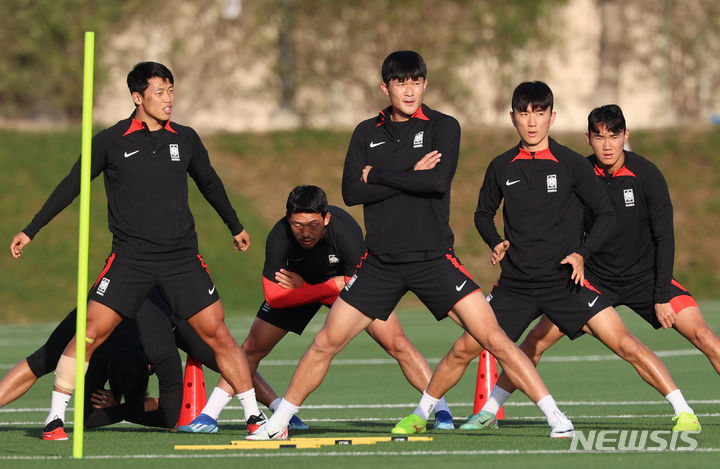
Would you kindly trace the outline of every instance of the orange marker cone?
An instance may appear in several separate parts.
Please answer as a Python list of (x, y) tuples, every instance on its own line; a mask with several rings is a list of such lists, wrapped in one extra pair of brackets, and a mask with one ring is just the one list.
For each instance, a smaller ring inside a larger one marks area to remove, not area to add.
[(183, 386), (183, 394), (182, 405), (177, 426), (187, 425), (198, 416), (204, 407), (207, 401), (207, 397), (202, 366), (203, 365), (192, 357), (187, 355)]
[[(497, 381), (498, 375), (496, 359), (485, 350), (483, 350), (480, 355), (473, 411), (474, 414), (479, 412), (489, 397), (493, 388)], [(504, 409), (502, 406), (496, 414), (496, 419), (504, 419)]]

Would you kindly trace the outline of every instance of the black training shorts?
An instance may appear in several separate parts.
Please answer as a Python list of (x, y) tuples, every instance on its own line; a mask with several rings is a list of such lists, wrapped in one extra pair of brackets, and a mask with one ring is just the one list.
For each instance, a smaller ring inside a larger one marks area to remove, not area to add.
[(108, 259), (106, 265), (92, 289), (89, 298), (111, 308), (125, 317), (133, 317), (154, 286), (162, 292), (175, 316), (186, 319), (220, 299), (216, 287), (201, 256), (192, 257), (175, 260), (142, 260), (122, 258), (113, 254)]
[(607, 298), (603, 295), (589, 283), (584, 286), (578, 286), (569, 280), (558, 285), (535, 288), (524, 288), (508, 287), (503, 285), (502, 278), (487, 297), (501, 327), (512, 341), (517, 341), (533, 320), (544, 314), (570, 338), (574, 339), (582, 335), (581, 329), (594, 315), (611, 305)]
[[(586, 278), (605, 295), (613, 306), (624, 305), (628, 307), (657, 329), (662, 327), (656, 316), (654, 295), (655, 283), (655, 276), (653, 271), (632, 281), (614, 282), (603, 280), (586, 271)], [(696, 302), (688, 290), (673, 278), (670, 287), (671, 298), (669, 302), (677, 315), (683, 309), (690, 306), (697, 306)]]
[(295, 307), (285, 308), (272, 308), (267, 302), (263, 302), (257, 314), (257, 317), (281, 329), (300, 335), (323, 304), (319, 303), (312, 303)]
[(462, 299), (469, 294), (479, 290), (478, 286), (451, 250), (443, 256), (430, 260), (400, 263), (386, 263), (369, 253), (365, 255), (353, 276), (342, 290), (340, 296), (343, 300), (369, 317), (386, 320), (392, 312), (402, 296), (409, 291), (413, 292), (438, 320), (445, 318), (450, 310)]

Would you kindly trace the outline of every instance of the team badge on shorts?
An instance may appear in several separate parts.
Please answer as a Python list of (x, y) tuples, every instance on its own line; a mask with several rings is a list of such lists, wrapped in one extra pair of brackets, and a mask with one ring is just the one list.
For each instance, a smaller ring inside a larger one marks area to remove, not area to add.
[(635, 205), (634, 194), (633, 189), (624, 189), (623, 192), (624, 200), (626, 208), (627, 207), (632, 207)]
[(179, 145), (177, 144), (169, 144), (169, 149), (170, 153), (171, 161), (180, 161), (179, 149)]
[(345, 286), (344, 288), (345, 290), (349, 290), (350, 288), (354, 283), (357, 278), (357, 276), (355, 273)]
[(557, 192), (557, 178), (556, 174), (549, 174), (551, 175), (547, 175), (546, 179), (547, 191), (548, 193), (552, 193)]
[(99, 284), (96, 290), (96, 293), (101, 296), (105, 296), (104, 295), (109, 285), (110, 281), (107, 277), (103, 277), (99, 283)]

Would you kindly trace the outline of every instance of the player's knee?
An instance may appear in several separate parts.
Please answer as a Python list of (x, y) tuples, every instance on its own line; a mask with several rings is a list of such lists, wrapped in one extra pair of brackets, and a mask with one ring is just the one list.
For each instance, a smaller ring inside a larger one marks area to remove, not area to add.
[(256, 364), (266, 356), (268, 355), (272, 348), (265, 346), (253, 337), (248, 337), (243, 343), (241, 347), (246, 356), (249, 365), (251, 362)]
[(702, 350), (710, 349), (714, 349), (716, 353), (720, 353), (720, 339), (710, 328), (705, 326), (706, 327), (701, 327), (694, 331), (694, 338), (693, 342)]
[(397, 334), (392, 337), (391, 340), (387, 341), (384, 345), (385, 348), (388, 353), (395, 358), (400, 358), (404, 355), (410, 355), (415, 350), (414, 346), (404, 334)]
[(504, 331), (498, 327), (498, 328), (486, 334), (483, 344), (485, 349), (491, 354), (498, 358), (505, 355), (505, 350), (509, 347), (514, 347), (514, 345), (508, 338)]
[(321, 329), (315, 337), (311, 346), (312, 351), (319, 354), (326, 355), (334, 355), (338, 352), (340, 348), (340, 344), (335, 343), (331, 338), (326, 332), (325, 330)]
[(466, 365), (481, 353), (483, 349), (481, 345), (474, 340), (458, 340), (453, 346), (448, 354), (448, 359), (457, 364), (461, 364)]
[(635, 362), (640, 356), (643, 351), (644, 347), (635, 337), (630, 334), (627, 334), (619, 340), (618, 347), (618, 352), (621, 357), (626, 360), (630, 362)]
[(215, 329), (211, 339), (213, 349), (218, 350), (222, 350), (229, 351), (234, 348), (236, 343), (234, 339), (226, 326), (223, 324)]

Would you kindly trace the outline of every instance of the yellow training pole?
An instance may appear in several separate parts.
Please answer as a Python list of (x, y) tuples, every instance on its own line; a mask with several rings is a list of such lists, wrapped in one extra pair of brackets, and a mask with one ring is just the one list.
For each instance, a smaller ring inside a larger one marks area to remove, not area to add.
[(94, 32), (88, 31), (85, 35), (83, 87), (82, 131), (80, 206), (79, 229), (77, 304), (76, 344), (76, 381), (74, 407), (75, 405), (73, 435), (73, 458), (83, 458), (84, 405), (86, 323), (89, 235), (90, 182), (92, 131), (93, 84), (94, 60)]

